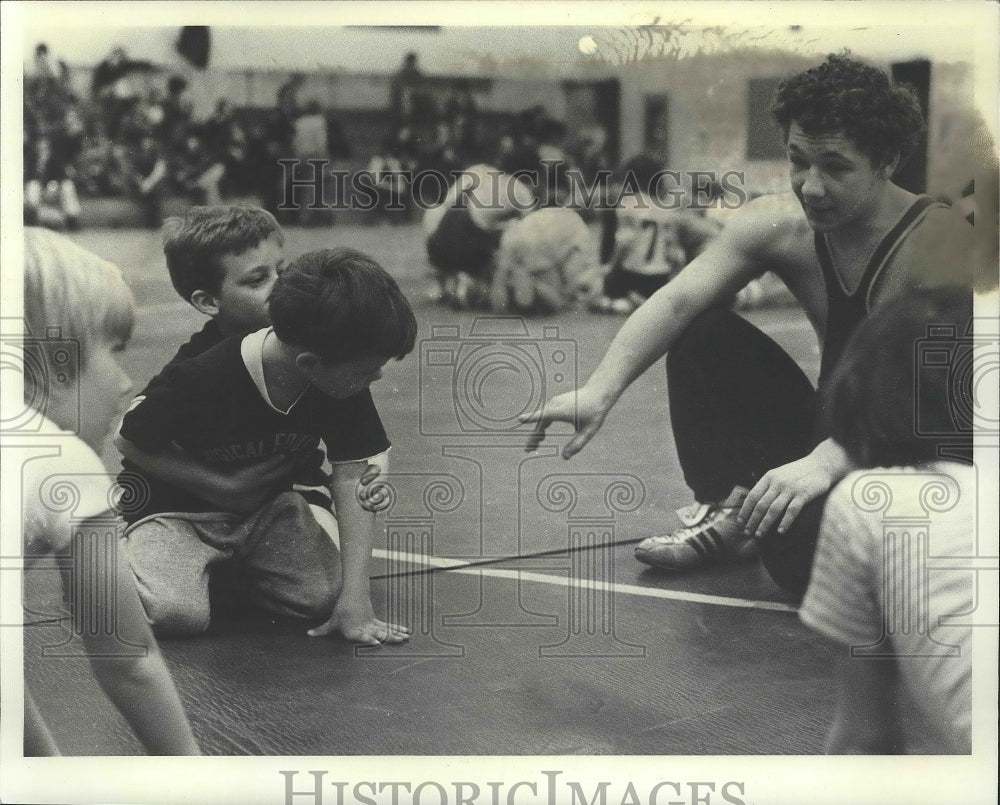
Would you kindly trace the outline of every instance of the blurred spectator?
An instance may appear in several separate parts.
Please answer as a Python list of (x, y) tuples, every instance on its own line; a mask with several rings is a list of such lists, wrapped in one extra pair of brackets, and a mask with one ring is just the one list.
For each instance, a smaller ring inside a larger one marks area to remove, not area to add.
[(599, 261), (610, 268), (615, 249), (619, 202), (627, 187), (632, 194), (638, 191), (649, 192), (654, 177), (664, 168), (663, 163), (655, 157), (644, 153), (640, 153), (623, 162), (613, 173), (599, 212), (599, 218), (601, 225), (601, 234), (599, 244)]
[(280, 220), (285, 216), (279, 208), (286, 200), (290, 204), (292, 199), (289, 173), (279, 164), (279, 160), (290, 159), (292, 154), (292, 145), (295, 133), (294, 121), (288, 118), (276, 108), (270, 112), (265, 123), (252, 139), (259, 147), (251, 161), (259, 165), (260, 171), (258, 186), (262, 205)]
[(566, 125), (561, 122), (549, 119), (545, 119), (539, 122), (539, 140), (537, 155), (540, 166), (538, 188), (539, 201), (542, 207), (560, 206), (566, 201), (569, 191), (568, 171), (571, 166), (564, 146), (567, 135)]
[(292, 121), (300, 114), (298, 95), (300, 89), (305, 80), (305, 76), (300, 73), (293, 73), (283, 85), (279, 89), (277, 95), (277, 107), (279, 112), (289, 120)]
[(406, 53), (402, 66), (392, 77), (390, 87), (390, 114), (397, 125), (404, 120), (411, 119), (414, 115), (414, 95), (420, 88), (423, 78), (423, 74), (418, 65), (418, 57), (415, 52)]
[(221, 156), (226, 171), (225, 175), (224, 190), (235, 195), (255, 195), (256, 179), (252, 174), (253, 169), (252, 158), (252, 146), (245, 129), (241, 124), (235, 122), (230, 131), (230, 136), (226, 150)]
[(165, 119), (164, 97), (162, 91), (157, 87), (152, 87), (147, 94), (144, 106), (147, 127), (151, 131), (158, 137), (162, 136)]
[[(155, 85), (137, 72), (155, 69), (150, 63), (131, 59), (123, 48), (115, 47), (92, 73), (93, 98), (81, 102), (70, 93), (68, 67), (53, 58), (46, 43), (39, 43), (25, 68), (24, 123), (26, 135), (25, 182), (34, 181), (32, 199), (42, 196), (48, 182), (33, 175), (59, 172), (77, 188), (84, 195), (124, 195), (140, 199), (147, 224), (159, 219), (162, 196), (177, 192), (204, 202), (232, 195), (258, 195), (261, 204), (286, 221), (300, 218), (295, 210), (278, 210), (281, 201), (293, 202), (287, 184), (293, 173), (278, 160), (338, 159), (350, 156), (350, 148), (336, 119), (316, 101), (299, 99), (306, 75), (294, 72), (280, 87), (271, 110), (235, 110), (228, 99), (221, 99), (208, 119), (196, 126), (187, 80), (176, 74)], [(496, 143), (500, 132), (486, 128), (472, 81), (456, 80), (447, 95), (434, 99), (444, 81), (426, 81), (416, 53), (409, 53), (391, 80), (390, 135), (368, 167), (378, 176), (381, 210), (412, 203), (407, 175), (434, 170), (444, 179), (421, 182), (421, 203), (442, 202), (453, 171), (489, 158), (506, 172), (530, 171), (536, 179), (542, 204), (565, 204), (566, 173), (577, 164), (589, 178), (603, 167), (606, 133), (599, 125), (568, 142), (565, 124), (550, 118), (544, 106), (536, 105), (519, 113)], [(302, 164), (293, 174), (305, 179)]]
[(211, 35), (208, 26), (183, 26), (176, 42), (177, 52), (182, 56), (193, 66), (199, 70), (204, 70), (208, 65), (211, 46)]
[(522, 179), (499, 172), (494, 166), (479, 164), (464, 169), (451, 186), (441, 204), (426, 211), (422, 222), (426, 236), (427, 255), (438, 276), (441, 301), (457, 309), (482, 307), (490, 304), (496, 257), (503, 232), (531, 210), (534, 199), (530, 185)]
[(445, 115), (448, 120), (453, 122), (461, 118), (474, 121), (478, 114), (478, 107), (471, 90), (466, 82), (462, 81), (457, 84), (445, 105)]
[(115, 47), (106, 58), (99, 63), (95, 69), (92, 77), (91, 90), (93, 95), (100, 96), (111, 88), (120, 79), (124, 77), (127, 72), (126, 60), (126, 51), (120, 47)]
[(534, 175), (538, 173), (540, 165), (538, 151), (538, 125), (540, 117), (544, 115), (544, 110), (535, 107), (523, 111), (516, 117), (506, 138), (501, 139), (498, 165), (504, 172), (513, 173), (520, 171), (527, 171)]
[(327, 123), (318, 100), (311, 100), (304, 106), (300, 115), (294, 119), (293, 150), (295, 156), (300, 159), (325, 159), (329, 153)]
[(454, 180), (453, 173), (461, 170), (465, 163), (459, 153), (452, 135), (452, 128), (447, 121), (440, 121), (436, 127), (434, 138), (418, 156), (418, 170), (436, 173), (441, 178), (422, 181), (414, 193), (419, 192), (420, 196), (419, 201), (423, 206), (436, 206), (442, 202), (449, 186)]
[(122, 107), (116, 140), (120, 144), (130, 146), (136, 145), (149, 129), (147, 109), (143, 100), (139, 96), (128, 100)]
[(242, 174), (234, 177), (240, 192), (244, 192), (257, 196), (262, 206), (274, 215), (278, 214), (279, 193), (281, 186), (281, 166), (275, 161), (279, 158), (274, 151), (274, 147), (269, 134), (273, 121), (269, 116), (268, 119), (248, 122), (243, 142), (238, 144), (244, 151), (244, 169)]
[(479, 113), (478, 106), (467, 83), (461, 81), (445, 105), (445, 119), (451, 127), (454, 144), (464, 165), (479, 159)]
[(43, 79), (55, 78), (55, 74), (51, 66), (49, 59), (49, 48), (45, 42), (36, 45), (34, 53), (32, 75), (29, 77), (36, 80)]
[(251, 150), (246, 131), (237, 118), (228, 99), (222, 98), (217, 101), (215, 109), (204, 125), (205, 146), (213, 159), (222, 164), (225, 170), (223, 188), (225, 192), (236, 194), (254, 193), (255, 181), (249, 174), (250, 170)]
[(80, 206), (74, 181), (74, 164), (82, 148), (83, 128), (76, 98), (69, 93), (62, 68), (58, 73), (52, 68), (47, 43), (40, 43), (35, 47), (32, 65), (25, 79), (23, 99), (23, 142), (24, 218), (26, 223), (43, 225), (56, 229), (79, 227)]
[(58, 62), (58, 79), (63, 88), (68, 91), (71, 86), (71, 77), (69, 67), (65, 60), (60, 59)]
[(324, 116), (327, 127), (328, 154), (333, 161), (345, 160), (351, 157), (352, 153), (352, 147), (338, 119), (331, 114), (330, 110), (326, 110)]
[[(313, 99), (307, 102), (293, 122), (292, 154), (302, 167), (300, 170), (307, 172), (312, 170), (308, 165), (310, 160), (321, 160), (324, 166), (320, 169), (326, 171), (326, 162), (329, 156), (328, 123), (318, 100)], [(327, 215), (317, 216), (316, 213), (325, 213), (326, 211), (312, 208), (324, 202), (322, 198), (309, 198), (300, 194), (297, 200), (297, 209), (288, 212), (288, 217), (301, 225), (307, 225), (315, 221), (324, 221), (328, 219)]]
[(152, 132), (148, 131), (140, 137), (137, 145), (128, 152), (128, 182), (130, 191), (142, 208), (144, 224), (149, 228), (158, 229), (162, 222), (162, 201), (166, 190), (168, 178), (168, 167), (157, 139)]
[(392, 224), (401, 223), (409, 219), (408, 201), (409, 183), (400, 154), (399, 142), (391, 137), (383, 141), (381, 154), (374, 155), (369, 162), (367, 169), (371, 174), (374, 188), (378, 198), (373, 221), (386, 221)]
[(400, 163), (402, 170), (414, 172), (418, 169), (419, 159), (419, 139), (412, 127), (404, 126), (397, 131), (393, 148), (393, 152)]
[(149, 61), (129, 59), (124, 49), (116, 46), (108, 56), (95, 68), (92, 78), (91, 89), (94, 99), (99, 103), (108, 135), (114, 140), (119, 137), (122, 118), (134, 101), (140, 97), (140, 92), (129, 76), (136, 72), (147, 72), (155, 69)]
[(291, 206), (295, 200), (292, 190), (293, 172), (279, 164), (279, 160), (293, 159), (295, 153), (296, 121), (300, 113), (298, 93), (305, 76), (295, 73), (278, 90), (276, 107), (270, 114), (265, 130), (266, 156), (262, 162), (266, 174), (262, 178), (263, 206), (270, 211), (283, 223), (288, 223), (296, 217)]
[(173, 178), (178, 189), (189, 196), (197, 203), (211, 206), (220, 204), (222, 200), (220, 185), (225, 173), (225, 166), (217, 156), (208, 151), (202, 135), (194, 129), (190, 129), (186, 137), (183, 148), (174, 156)]
[(501, 237), (490, 288), (490, 309), (495, 313), (512, 312), (524, 315), (553, 313), (564, 309), (574, 300), (578, 286), (596, 271), (596, 254), (590, 229), (577, 212), (564, 208), (549, 208), (534, 211), (510, 224)]
[(226, 153), (233, 138), (233, 129), (237, 126), (231, 105), (227, 98), (220, 98), (216, 103), (213, 112), (205, 122), (203, 127), (206, 147), (214, 154), (221, 156)]
[(595, 182), (600, 172), (609, 168), (609, 164), (606, 147), (607, 143), (607, 131), (604, 126), (596, 123), (591, 126), (579, 130), (567, 148), (572, 160), (579, 171), (584, 181), (589, 185)]
[(67, 162), (71, 165), (75, 163), (81, 153), (86, 130), (83, 113), (80, 107), (79, 100), (75, 95), (67, 94), (66, 99), (66, 104), (64, 109), (62, 134), (65, 139)]
[(629, 314), (673, 278), (718, 235), (719, 227), (688, 211), (667, 208), (653, 194), (625, 192), (618, 205), (615, 243), (609, 269), (604, 278), (602, 292), (591, 299), (588, 307), (595, 312), (621, 314)]
[(80, 207), (74, 182), (68, 174), (67, 150), (60, 138), (44, 135), (24, 139), (24, 222), (29, 225), (38, 224), (56, 229), (68, 228), (75, 229), (79, 226)]
[(111, 142), (102, 131), (87, 133), (83, 140), (81, 152), (77, 162), (76, 170), (78, 187), (81, 194), (90, 197), (94, 197), (108, 194), (108, 174), (111, 164)]
[(186, 80), (179, 76), (171, 76), (167, 83), (167, 96), (162, 102), (162, 124), (161, 133), (163, 141), (169, 148), (180, 148), (185, 140), (187, 130), (191, 123), (193, 106), (191, 99), (186, 93), (188, 85)]
[(24, 100), (24, 127), (30, 131), (42, 135), (51, 135), (60, 130), (64, 122), (65, 112), (68, 100), (68, 92), (66, 87), (53, 71), (49, 62), (49, 52), (46, 43), (40, 43), (36, 48), (31, 74), (25, 77)]
[(518, 151), (519, 144), (513, 132), (509, 131), (501, 135), (498, 141), (495, 157), (493, 161), (496, 164), (504, 171), (512, 173), (519, 169), (515, 166), (520, 162), (520, 155)]

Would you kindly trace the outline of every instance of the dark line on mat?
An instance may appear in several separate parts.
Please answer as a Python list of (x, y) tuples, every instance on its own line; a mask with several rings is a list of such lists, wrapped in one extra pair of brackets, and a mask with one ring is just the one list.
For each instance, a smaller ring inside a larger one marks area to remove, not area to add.
[(396, 573), (390, 573), (371, 576), (369, 580), (380, 580), (415, 576), (487, 566), (524, 559), (531, 559), (570, 553), (576, 551), (588, 551), (613, 546), (634, 544), (640, 542), (645, 538), (632, 539), (607, 542), (589, 546), (581, 546), (571, 549), (565, 548), (553, 549), (525, 554), (516, 554), (511, 556), (490, 558), (467, 562), (460, 565), (451, 567), (443, 566), (426, 566)]

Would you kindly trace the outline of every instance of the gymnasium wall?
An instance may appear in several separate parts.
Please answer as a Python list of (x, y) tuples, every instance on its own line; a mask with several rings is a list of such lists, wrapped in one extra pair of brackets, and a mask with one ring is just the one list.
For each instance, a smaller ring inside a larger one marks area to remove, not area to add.
[[(763, 193), (781, 191), (787, 187), (786, 167), (782, 158), (748, 159), (747, 148), (749, 131), (748, 82), (753, 79), (775, 79), (818, 63), (820, 57), (806, 57), (788, 52), (749, 49), (724, 53), (665, 60), (649, 59), (604, 70), (620, 82), (620, 154), (623, 159), (642, 151), (646, 134), (646, 98), (665, 95), (667, 103), (667, 166), (674, 170), (744, 171), (747, 192)], [(991, 149), (988, 132), (974, 108), (971, 65), (960, 62), (933, 62), (931, 76), (927, 192), (956, 199)], [(359, 142), (351, 142), (362, 157), (382, 134), (380, 111), (388, 107), (390, 74), (326, 70), (309, 71), (299, 93), (300, 101), (317, 100), (336, 115), (349, 137), (354, 133)], [(280, 86), (294, 73), (292, 69), (224, 68), (202, 72), (186, 71), (200, 114), (208, 114), (216, 98), (227, 97), (237, 107), (265, 108), (273, 106)], [(569, 111), (562, 76), (524, 77), (502, 75), (476, 78), (478, 100), (481, 110), (498, 118), (541, 103), (554, 118), (565, 119)], [(73, 83), (81, 97), (87, 97), (92, 65), (71, 65)], [(149, 77), (149, 82), (164, 83), (165, 74)], [(597, 78), (594, 73), (580, 78)]]

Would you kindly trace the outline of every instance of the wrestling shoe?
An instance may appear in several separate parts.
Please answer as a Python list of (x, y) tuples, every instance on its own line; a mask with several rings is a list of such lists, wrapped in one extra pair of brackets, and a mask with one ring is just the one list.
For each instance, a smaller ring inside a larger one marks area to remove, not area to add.
[(715, 504), (699, 504), (680, 510), (678, 514), (685, 526), (671, 534), (647, 538), (635, 547), (635, 556), (638, 561), (655, 567), (672, 570), (686, 570), (716, 564), (747, 561), (758, 556), (757, 541), (746, 534), (736, 517), (749, 490), (736, 486), (726, 500)]

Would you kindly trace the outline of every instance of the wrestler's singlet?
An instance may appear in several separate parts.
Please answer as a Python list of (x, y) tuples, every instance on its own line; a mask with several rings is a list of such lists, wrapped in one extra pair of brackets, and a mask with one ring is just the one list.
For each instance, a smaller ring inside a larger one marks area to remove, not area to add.
[(930, 208), (947, 206), (926, 196), (921, 196), (909, 207), (896, 224), (881, 240), (871, 256), (856, 290), (852, 294), (847, 291), (840, 276), (835, 269), (828, 242), (825, 235), (819, 232), (814, 233), (814, 241), (826, 288), (828, 307), (820, 375), (820, 387), (824, 385), (844, 350), (847, 342), (856, 327), (870, 312), (872, 292), (880, 276), (906, 238), (919, 224)]

